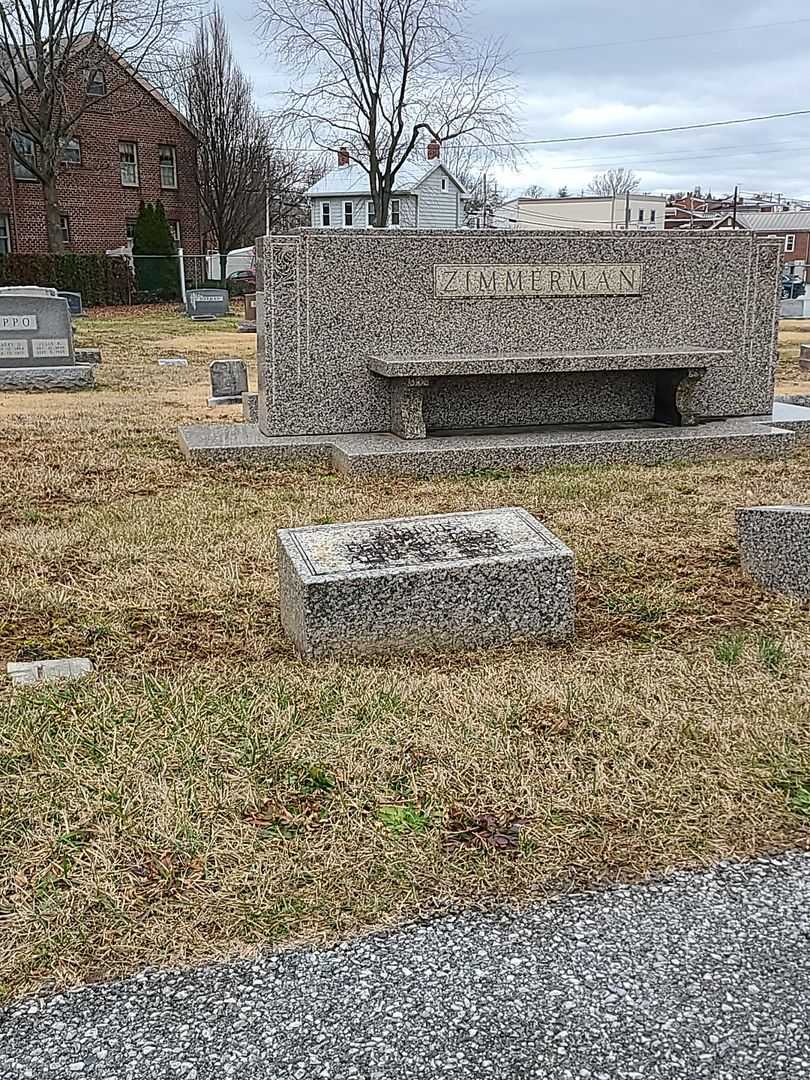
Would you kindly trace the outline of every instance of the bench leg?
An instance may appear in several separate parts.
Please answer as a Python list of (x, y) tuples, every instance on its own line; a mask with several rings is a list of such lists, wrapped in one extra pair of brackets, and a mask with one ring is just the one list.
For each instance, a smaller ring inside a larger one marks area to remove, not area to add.
[(675, 406), (681, 418), (682, 426), (693, 426), (699, 422), (699, 418), (696, 413), (694, 403), (695, 392), (698, 388), (705, 374), (705, 369), (689, 369), (676, 387), (675, 396)]
[(405, 439), (419, 439), (427, 437), (423, 411), (423, 402), (424, 388), (429, 386), (429, 380), (416, 378), (395, 379), (391, 389), (391, 427), (393, 434)]

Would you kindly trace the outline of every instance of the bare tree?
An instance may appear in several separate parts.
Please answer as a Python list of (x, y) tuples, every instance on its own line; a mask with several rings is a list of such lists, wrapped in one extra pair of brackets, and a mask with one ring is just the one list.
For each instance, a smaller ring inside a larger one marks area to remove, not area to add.
[(179, 94), (187, 116), (198, 135), (196, 167), (200, 201), (219, 253), (221, 278), (225, 280), (228, 251), (255, 239), (254, 226), (257, 202), (262, 202), (267, 179), (267, 163), (271, 158), (271, 128), (255, 107), (252, 85), (236, 63), (223, 16), (217, 7), (200, 23), (191, 46), (181, 59), (181, 82)]
[(441, 142), (456, 140), (483, 147), (499, 142), (496, 152), (508, 157), (513, 127), (513, 92), (502, 46), (495, 41), (476, 48), (466, 35), (463, 0), (288, 0), (258, 0), (259, 11), (266, 17), (265, 40), (292, 71), (300, 88), (290, 91), (290, 112), (315, 146), (334, 150), (345, 146), (351, 159), (367, 173), (377, 228), (387, 225), (390, 200), (399, 170), (419, 143), (433, 137)]
[(616, 168), (594, 176), (588, 187), (588, 191), (592, 194), (600, 196), (613, 196), (625, 194), (634, 191), (639, 187), (640, 179), (633, 171), (625, 168)]
[(542, 198), (545, 189), (540, 185), (535, 183), (528, 186), (523, 193), (524, 197), (529, 198)]
[(4, 132), (13, 160), (43, 184), (49, 251), (58, 253), (64, 250), (57, 191), (65, 144), (87, 111), (100, 108), (133, 83), (133, 76), (153, 77), (155, 64), (173, 38), (184, 14), (180, 0), (0, 0), (0, 93)]

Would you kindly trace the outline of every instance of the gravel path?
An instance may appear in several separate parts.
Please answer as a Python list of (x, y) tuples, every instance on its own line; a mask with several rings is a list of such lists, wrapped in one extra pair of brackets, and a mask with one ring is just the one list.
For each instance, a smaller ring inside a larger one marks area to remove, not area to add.
[(680, 874), (664, 882), (565, 898), (520, 912), (460, 915), (377, 935), (330, 950), (281, 953), (260, 960), (180, 972), (149, 973), (128, 981), (21, 1003), (0, 1015), (0, 1078), (55, 1078), (301, 1080), (319, 1078), (377, 1080), (516, 1080), (702, 1078), (717, 1080), (797, 1080), (810, 1072), (810, 854), (791, 854), (697, 874)]

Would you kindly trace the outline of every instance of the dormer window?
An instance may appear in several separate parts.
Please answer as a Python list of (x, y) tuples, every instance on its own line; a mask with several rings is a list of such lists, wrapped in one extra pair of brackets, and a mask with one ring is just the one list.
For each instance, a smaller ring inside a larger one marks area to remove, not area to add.
[(106, 78), (103, 70), (97, 68), (90, 71), (88, 75), (87, 86), (87, 96), (94, 97), (102, 97), (106, 95)]

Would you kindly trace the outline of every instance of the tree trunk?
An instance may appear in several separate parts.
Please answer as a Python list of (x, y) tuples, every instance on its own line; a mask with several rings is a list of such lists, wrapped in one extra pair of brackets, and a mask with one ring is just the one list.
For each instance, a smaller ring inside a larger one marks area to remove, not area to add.
[(62, 254), (66, 250), (61, 225), (61, 214), (58, 202), (57, 183), (57, 178), (55, 174), (51, 174), (43, 184), (47, 226), (48, 244), (49, 253)]
[(220, 277), (223, 288), (225, 288), (227, 283), (227, 252), (223, 253), (221, 250), (219, 254), (220, 270)]

